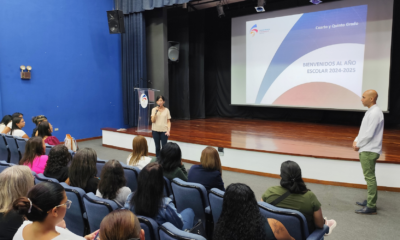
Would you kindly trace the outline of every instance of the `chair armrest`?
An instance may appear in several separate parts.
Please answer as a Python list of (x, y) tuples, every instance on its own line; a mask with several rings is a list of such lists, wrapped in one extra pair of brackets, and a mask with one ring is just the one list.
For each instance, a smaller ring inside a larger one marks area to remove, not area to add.
[(319, 240), (323, 239), (325, 234), (329, 232), (329, 227), (327, 225), (323, 225), (325, 226), (321, 229), (317, 229), (308, 236), (307, 240)]
[(209, 206), (205, 208), (205, 213), (207, 214), (211, 214), (211, 210), (210, 206)]
[(163, 231), (169, 235), (173, 235), (176, 239), (180, 239), (177, 237), (181, 237), (189, 239), (197, 239), (206, 240), (205, 238), (199, 235), (192, 233), (186, 232), (177, 228), (172, 224), (168, 222), (166, 222), (160, 226), (159, 231)]

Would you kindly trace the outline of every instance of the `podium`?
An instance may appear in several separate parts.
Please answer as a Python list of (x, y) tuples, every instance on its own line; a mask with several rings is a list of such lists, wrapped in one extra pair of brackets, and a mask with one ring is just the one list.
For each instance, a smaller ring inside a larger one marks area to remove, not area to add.
[(155, 107), (156, 101), (155, 97), (156, 98), (155, 94), (160, 91), (160, 90), (148, 88), (134, 88), (135, 91), (137, 91), (138, 95), (139, 108), (138, 109), (138, 119), (137, 132), (152, 132), (151, 127), (151, 112), (154, 107)]

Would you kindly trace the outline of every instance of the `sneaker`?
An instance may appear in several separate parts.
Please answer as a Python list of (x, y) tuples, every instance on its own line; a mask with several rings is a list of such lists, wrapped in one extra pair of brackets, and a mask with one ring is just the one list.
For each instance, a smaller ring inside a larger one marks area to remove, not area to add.
[(332, 220), (328, 220), (327, 217), (324, 217), (325, 221), (325, 226), (326, 224), (329, 228), (329, 232), (325, 234), (325, 236), (329, 236), (332, 232), (334, 228), (335, 228), (337, 224), (335, 220), (331, 219)]

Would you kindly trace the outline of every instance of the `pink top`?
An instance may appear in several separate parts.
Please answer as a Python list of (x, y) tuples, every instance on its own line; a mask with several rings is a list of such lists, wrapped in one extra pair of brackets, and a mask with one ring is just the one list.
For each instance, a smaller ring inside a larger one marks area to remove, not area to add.
[(33, 161), (32, 164), (23, 164), (31, 168), (32, 171), (36, 172), (36, 174), (43, 173), (47, 163), (48, 157), (47, 155), (42, 155), (40, 156), (36, 156)]
[(54, 136), (49, 136), (43, 141), (46, 143), (50, 145), (59, 145), (60, 143), (58, 139)]

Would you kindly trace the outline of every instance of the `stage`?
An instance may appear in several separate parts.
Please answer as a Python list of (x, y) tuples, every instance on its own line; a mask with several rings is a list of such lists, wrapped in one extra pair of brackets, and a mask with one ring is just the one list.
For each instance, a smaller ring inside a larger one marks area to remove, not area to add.
[[(286, 160), (293, 160), (299, 163), (302, 168), (304, 178), (309, 182), (360, 188), (366, 188), (357, 152), (352, 149), (352, 144), (358, 133), (358, 127), (351, 126), (328, 125), (309, 123), (240, 119), (216, 118), (185, 120), (176, 120), (172, 122), (171, 134), (169, 141), (177, 142), (181, 147), (183, 161), (197, 164), (200, 160), (201, 151), (207, 146), (220, 147), (224, 148), (224, 154), (220, 159), (225, 170), (241, 172), (272, 177), (279, 177), (280, 164)], [(379, 190), (400, 191), (400, 134), (400, 130), (394, 129), (385, 129), (383, 140), (383, 151), (377, 163), (376, 170)], [(124, 132), (120, 132), (113, 128), (102, 128), (103, 138), (103, 146), (130, 151), (133, 138), (137, 135), (144, 135), (148, 141), (149, 152), (155, 153), (154, 143), (150, 133), (138, 133), (134, 127)]]

